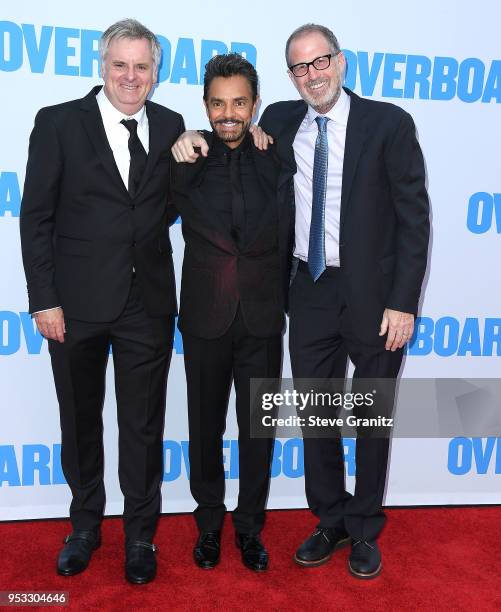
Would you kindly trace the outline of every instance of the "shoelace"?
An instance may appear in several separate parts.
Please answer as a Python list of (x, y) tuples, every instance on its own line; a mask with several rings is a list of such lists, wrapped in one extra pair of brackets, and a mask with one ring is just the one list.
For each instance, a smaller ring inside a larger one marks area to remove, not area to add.
[(258, 547), (261, 547), (262, 545), (261, 541), (258, 535), (249, 535), (242, 545), (242, 549), (245, 550), (254, 545), (258, 545)]
[(217, 550), (218, 548), (218, 542), (217, 535), (213, 533), (209, 533), (204, 536), (204, 537), (201, 543), (203, 546)]
[(73, 541), (77, 541), (77, 540), (86, 542), (92, 545), (98, 538), (93, 532), (87, 531), (81, 531), (79, 532), (70, 534), (66, 536), (63, 540), (65, 544)]
[(327, 535), (326, 531), (328, 531), (325, 529), (318, 529), (312, 534), (314, 535), (311, 537), (315, 537), (319, 535), (323, 535), (322, 536), (329, 544), (331, 541)]
[(374, 546), (370, 545), (367, 541), (357, 540), (353, 542), (353, 547), (357, 546), (359, 544), (364, 544), (372, 550), (374, 550)]
[(154, 552), (156, 552), (158, 549), (155, 544), (154, 544), (147, 542), (137, 540), (132, 542), (128, 545), (128, 548), (134, 547), (135, 548), (145, 549), (150, 550)]

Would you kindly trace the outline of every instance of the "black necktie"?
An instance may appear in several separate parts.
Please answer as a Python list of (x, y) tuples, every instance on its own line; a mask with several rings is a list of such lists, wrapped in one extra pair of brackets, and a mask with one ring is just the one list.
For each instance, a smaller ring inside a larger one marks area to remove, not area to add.
[(128, 146), (130, 154), (130, 161), (128, 181), (128, 190), (131, 197), (135, 196), (145, 169), (147, 161), (147, 154), (137, 134), (137, 128), (138, 122), (134, 119), (124, 119), (120, 122), (126, 127), (130, 134), (128, 142)]
[(231, 151), (230, 156), (230, 176), (231, 190), (232, 212), (232, 234), (238, 246), (242, 246), (244, 239), (245, 217), (245, 208), (240, 175), (240, 165), (239, 161), (240, 155), (240, 151)]

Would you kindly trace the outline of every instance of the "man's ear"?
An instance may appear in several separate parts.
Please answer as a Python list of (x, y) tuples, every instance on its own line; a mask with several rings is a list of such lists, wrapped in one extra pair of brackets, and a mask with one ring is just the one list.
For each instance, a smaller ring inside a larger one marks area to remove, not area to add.
[(343, 85), (346, 74), (347, 64), (346, 57), (345, 57), (343, 52), (341, 50), (336, 57), (338, 61), (339, 68), (341, 77), (341, 85), (342, 83)]
[(257, 95), (255, 100), (253, 104), (252, 111), (252, 117), (254, 117), (256, 115), (257, 107), (260, 101), (260, 97), (261, 96)]
[(203, 97), (203, 103), (206, 113), (207, 117), (210, 118), (209, 114), (209, 110), (207, 101)]

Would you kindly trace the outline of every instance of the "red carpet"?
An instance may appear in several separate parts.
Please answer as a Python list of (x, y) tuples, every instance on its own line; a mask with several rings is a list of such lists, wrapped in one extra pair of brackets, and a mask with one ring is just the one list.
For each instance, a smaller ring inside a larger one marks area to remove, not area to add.
[(241, 565), (238, 551), (233, 545), (231, 522), (227, 519), (223, 539), (222, 561), (216, 569), (203, 572), (193, 564), (191, 554), (196, 533), (191, 515), (162, 517), (156, 540), (159, 550), (158, 578), (153, 583), (143, 586), (128, 585), (123, 576), (122, 525), (119, 519), (105, 519), (103, 527), (103, 545), (94, 555), (88, 571), (68, 579), (55, 575), (55, 561), (63, 536), (70, 531), (68, 521), (37, 521), (0, 524), (1, 561), (0, 590), (64, 590), (69, 592), (71, 610), (273, 610), (361, 611), (414, 610), (466, 610), (470, 611), (501, 610), (501, 580), (499, 576), (501, 557), (501, 507), (478, 507), (473, 508), (396, 509), (388, 511), (389, 522), (380, 539), (384, 569), (380, 577), (371, 581), (355, 580), (347, 572), (348, 547), (337, 552), (330, 562), (319, 568), (303, 569), (292, 562), (292, 552), (315, 525), (315, 519), (306, 511), (270, 511), (263, 538), (270, 552), (270, 568), (267, 573), (256, 575)]

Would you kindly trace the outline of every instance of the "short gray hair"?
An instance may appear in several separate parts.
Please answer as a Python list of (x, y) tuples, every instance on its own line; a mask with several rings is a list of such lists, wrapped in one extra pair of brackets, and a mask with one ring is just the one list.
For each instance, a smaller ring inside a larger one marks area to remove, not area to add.
[(328, 28), (317, 24), (309, 23), (304, 25), (303, 25), (294, 30), (287, 40), (285, 50), (285, 54), (287, 66), (289, 66), (289, 49), (292, 42), (296, 39), (311, 33), (318, 33), (324, 36), (329, 45), (333, 55), (338, 53), (341, 50), (337, 39), (333, 32)]
[(99, 51), (102, 63), (104, 62), (106, 55), (111, 44), (115, 39), (131, 39), (135, 40), (144, 38), (150, 43), (153, 62), (155, 68), (158, 68), (161, 58), (161, 46), (156, 36), (147, 28), (138, 21), (134, 19), (125, 19), (115, 23), (108, 27), (101, 37), (99, 43)]

